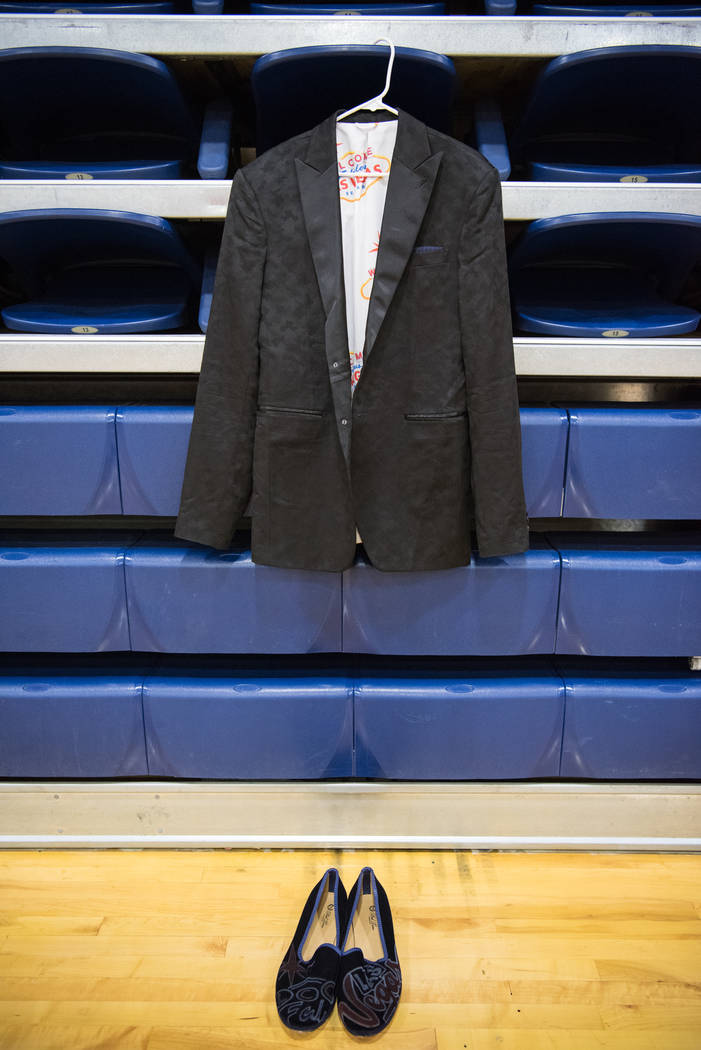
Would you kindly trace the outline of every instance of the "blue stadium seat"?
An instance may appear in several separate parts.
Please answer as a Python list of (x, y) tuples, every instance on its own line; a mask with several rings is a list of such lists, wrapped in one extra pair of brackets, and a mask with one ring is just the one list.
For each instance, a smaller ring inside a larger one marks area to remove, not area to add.
[(250, 2), (250, 14), (277, 17), (287, 15), (311, 15), (338, 16), (369, 15), (375, 17), (404, 17), (408, 16), (437, 17), (445, 14), (445, 2), (425, 3), (417, 2), (341, 4), (313, 3), (284, 3)]
[(676, 0), (644, 0), (627, 4), (614, 0), (589, 0), (589, 3), (576, 4), (568, 0), (550, 0), (546, 3), (535, 0), (485, 0), (485, 13), (492, 16), (531, 15), (538, 17), (550, 16), (559, 18), (572, 17), (609, 17), (618, 18), (634, 16), (642, 16), (666, 18), (671, 17), (698, 17), (701, 13), (701, 6), (696, 3), (680, 3)]
[(56, 334), (106, 334), (156, 332), (182, 327), (188, 321), (194, 299), (199, 292), (200, 268), (169, 221), (153, 216), (126, 212), (85, 209), (39, 209), (0, 213), (0, 257), (5, 259), (27, 299), (4, 308), (1, 312), (5, 325), (12, 330)]
[(575, 5), (565, 0), (562, 4), (555, 0), (548, 3), (532, 3), (529, 9), (531, 14), (537, 17), (551, 16), (559, 18), (570, 17), (611, 17), (615, 18), (630, 17), (631, 15), (664, 18), (677, 17), (692, 18), (701, 16), (701, 5), (694, 3), (678, 3), (673, 0), (666, 2), (662, 0), (643, 0), (642, 4), (634, 1), (627, 5), (608, 0), (592, 1), (588, 4)]
[(74, 405), (0, 405), (0, 456), (2, 480), (0, 487), (0, 515), (82, 515), (122, 513), (115, 427), (115, 408), (108, 406)]
[[(252, 69), (251, 82), (257, 113), (257, 150), (259, 154), (275, 145), (315, 126), (336, 110), (344, 110), (383, 90), (388, 65), (389, 49), (382, 45), (328, 45), (296, 48), (269, 53), (258, 59)], [(387, 103), (408, 112), (431, 127), (450, 133), (452, 121), (452, 103), (456, 73), (451, 59), (437, 53), (397, 46)]]
[[(119, 465), (124, 514), (177, 515), (193, 411), (192, 406), (178, 405), (159, 406), (133, 405), (118, 408), (116, 418), (119, 453)], [(524, 483), (529, 514), (533, 516), (559, 516), (561, 507), (568, 423), (565, 409), (542, 406), (521, 407)]]
[(130, 549), (126, 558), (125, 571), (132, 649), (176, 653), (300, 653), (341, 651), (341, 573), (278, 569), (252, 563), (249, 550), (234, 546), (227, 552), (184, 542), (160, 530), (149, 533)]
[(381, 572), (372, 567), (362, 555), (343, 575), (343, 647), (345, 652), (408, 655), (512, 655), (530, 653), (553, 653), (561, 561), (556, 552), (536, 535), (531, 534), (531, 550), (518, 555), (480, 559), (474, 551), (470, 566), (434, 572)]
[(679, 303), (691, 273), (701, 259), (701, 217), (693, 215), (637, 212), (608, 212), (565, 215), (533, 221), (512, 248), (509, 262), (511, 297), (515, 326), (524, 331), (560, 336), (615, 337), (655, 337), (679, 335), (695, 331), (701, 318), (700, 311)]
[(103, 778), (129, 776), (148, 775), (142, 705), (142, 684), (147, 667), (135, 665), (131, 654), (112, 654), (98, 663), (82, 657), (75, 663), (68, 658), (61, 660), (52, 654), (49, 658), (34, 656), (30, 664), (20, 658), (4, 658), (0, 664), (0, 777), (33, 778)]
[(701, 675), (671, 662), (647, 660), (635, 661), (634, 670), (619, 661), (588, 659), (557, 660), (557, 667), (564, 681), (566, 693), (565, 718), (560, 776), (567, 777), (608, 779), (701, 779)]
[(563, 514), (567, 517), (594, 517), (612, 519), (701, 519), (701, 406), (681, 403), (676, 405), (647, 405), (585, 406), (570, 409), (570, 428)]
[(164, 62), (147, 55), (102, 48), (41, 46), (0, 50), (0, 97), (7, 100), (0, 125), (0, 177), (16, 179), (131, 179), (226, 178), (229, 164), (232, 104), (221, 98), (199, 107), (188, 104), (171, 70)]
[(503, 180), (512, 172), (519, 178), (550, 181), (693, 182), (701, 181), (701, 123), (698, 116), (698, 100), (701, 95), (701, 54), (696, 46), (648, 45), (597, 48), (553, 58), (542, 70), (523, 113), (507, 137), (496, 100), (486, 98), (479, 101), (475, 110), (475, 137), (478, 148), (498, 167)]
[(158, 670), (144, 679), (144, 719), (150, 775), (207, 779), (320, 779), (353, 776), (353, 682), (347, 673), (311, 666), (306, 669), (275, 658), (240, 660), (188, 657), (185, 662), (169, 656)]
[[(109, 14), (132, 15), (157, 14), (179, 14), (181, 5), (173, 0), (78, 0), (78, 3), (71, 3), (70, 14)], [(0, 13), (43, 14), (66, 13), (66, 0), (0, 0)], [(194, 14), (222, 14), (224, 7), (224, 0), (192, 0), (192, 10)]]
[(121, 532), (107, 533), (94, 530), (35, 530), (8, 529), (0, 531), (0, 651), (29, 652), (99, 652), (130, 649), (123, 562), (125, 549), (139, 537), (140, 532)]
[(402, 780), (499, 780), (558, 776), (564, 708), (564, 689), (561, 679), (544, 663), (502, 662), (457, 659), (440, 661), (406, 660), (358, 665), (355, 689), (356, 775)]
[[(71, 14), (123, 14), (130, 15), (153, 14), (175, 14), (175, 3), (171, 0), (93, 0), (79, 0), (78, 4), (71, 3), (70, 10)], [(46, 14), (63, 13), (66, 9), (66, 0), (0, 0), (0, 13), (35, 14)]]
[(563, 558), (556, 649), (556, 653), (607, 656), (660, 656), (664, 657), (701, 655), (701, 531), (676, 534), (665, 533), (553, 533), (547, 537)]

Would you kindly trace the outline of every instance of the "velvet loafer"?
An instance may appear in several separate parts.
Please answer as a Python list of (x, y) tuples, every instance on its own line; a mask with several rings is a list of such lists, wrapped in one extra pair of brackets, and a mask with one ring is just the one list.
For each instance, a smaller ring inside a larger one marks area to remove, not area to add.
[(349, 894), (345, 930), (341, 951), (337, 991), (338, 1012), (347, 1031), (355, 1036), (373, 1036), (382, 1031), (389, 1023), (396, 1010), (401, 992), (401, 972), (397, 954), (391, 912), (386, 893), (370, 867), (364, 867)]
[(340, 958), (340, 944), (347, 903), (347, 896), (337, 869), (330, 867), (312, 890), (306, 902), (293, 938), (285, 957), (279, 968), (276, 981), (276, 1005), (281, 1020), (287, 1027), (299, 1031), (311, 1031), (321, 1026), (332, 1012), (335, 1000)]

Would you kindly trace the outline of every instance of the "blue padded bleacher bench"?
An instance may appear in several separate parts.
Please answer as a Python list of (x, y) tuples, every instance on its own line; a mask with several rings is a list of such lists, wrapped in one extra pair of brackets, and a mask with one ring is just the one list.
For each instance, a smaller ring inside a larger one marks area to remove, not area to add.
[(563, 517), (595, 517), (613, 519), (701, 519), (701, 406), (680, 404), (664, 406), (585, 406), (569, 409), (570, 426)]
[(564, 687), (561, 678), (544, 662), (503, 662), (452, 660), (434, 662), (407, 660), (360, 665), (356, 675), (355, 698), (356, 762), (357, 776), (405, 780), (501, 780), (558, 776), (564, 709)]
[(116, 430), (118, 447), (123, 510), (125, 514), (177, 516), (194, 409), (191, 405), (132, 405), (118, 407), (116, 414)]
[(555, 533), (548, 537), (563, 559), (556, 648), (556, 653), (608, 656), (701, 656), (701, 531), (676, 535), (665, 533)]
[(565, 408), (541, 406), (520, 406), (522, 449), (522, 473), (528, 513), (529, 517), (559, 517), (562, 513), (562, 498), (569, 426), (568, 413)]
[(0, 407), (0, 461), (3, 465), (0, 489), (0, 515), (101, 515), (122, 513), (120, 491), (114, 407), (83, 405), (8, 405)]
[(156, 529), (131, 546), (124, 561), (132, 650), (178, 653), (286, 653), (337, 652), (341, 650), (341, 573), (289, 570), (253, 564), (249, 550), (239, 548), (223, 551), (174, 538), (171, 533)]
[(125, 550), (142, 532), (107, 532), (95, 530), (9, 530), (0, 531), (0, 651), (89, 652), (130, 649), (123, 562)]
[(701, 779), (701, 674), (649, 660), (636, 661), (634, 669), (621, 666), (623, 662), (580, 658), (556, 662), (566, 689), (566, 708), (560, 776), (565, 777), (585, 777), (599, 779)]
[(433, 572), (379, 572), (362, 555), (343, 575), (343, 647), (345, 652), (409, 655), (506, 655), (554, 652), (560, 565), (559, 555), (539, 536), (532, 534), (530, 551), (505, 557), (478, 558), (475, 551), (470, 566)]
[(298, 661), (254, 660), (242, 664), (240, 660), (189, 657), (186, 661), (169, 656), (160, 669), (144, 678), (144, 720), (150, 775), (208, 779), (321, 779), (353, 776), (353, 679), (343, 671), (324, 670), (323, 666), (300, 668)]
[(101, 778), (125, 776), (142, 776), (148, 774), (142, 711), (142, 686), (145, 669), (118, 659), (125, 654), (111, 654), (106, 660), (89, 662), (84, 656), (75, 666), (54, 656), (49, 658), (33, 657), (31, 664), (7, 657), (0, 662), (0, 777), (83, 778)]
[[(123, 509), (124, 514), (177, 515), (193, 412), (192, 405), (131, 405), (117, 408), (116, 424)], [(566, 409), (543, 406), (524, 406), (520, 409), (523, 450), (523, 471), (528, 511), (531, 516), (560, 516), (568, 427), (568, 418)]]

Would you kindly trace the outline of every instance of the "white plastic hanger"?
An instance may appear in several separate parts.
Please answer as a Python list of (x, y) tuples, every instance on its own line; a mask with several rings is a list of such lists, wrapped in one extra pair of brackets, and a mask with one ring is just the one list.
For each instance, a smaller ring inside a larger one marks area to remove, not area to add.
[(384, 43), (388, 44), (390, 48), (390, 57), (387, 72), (385, 85), (381, 94), (370, 99), (340, 114), (337, 118), (337, 122), (345, 119), (352, 114), (359, 111), (366, 110), (377, 111), (375, 110), (383, 109), (390, 112), (398, 117), (398, 110), (384, 102), (384, 97), (388, 93), (390, 84), (392, 71), (395, 55), (395, 46), (391, 41), (385, 38), (381, 38), (375, 41), (375, 44)]

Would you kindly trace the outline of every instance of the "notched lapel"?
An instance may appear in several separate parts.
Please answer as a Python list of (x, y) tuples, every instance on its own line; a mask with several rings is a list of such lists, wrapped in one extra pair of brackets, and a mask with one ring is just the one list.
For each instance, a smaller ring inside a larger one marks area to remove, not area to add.
[(328, 317), (337, 298), (344, 295), (343, 272), (343, 257), (337, 165), (334, 154), (333, 162), (322, 171), (300, 159), (295, 160), (297, 177), (304, 220), (324, 309)]
[(414, 245), (429, 202), (442, 157), (442, 151), (430, 156), (414, 168), (409, 167), (400, 156), (396, 156), (391, 168), (383, 217), (376, 270), (369, 304), (364, 353), (364, 362), (370, 353), (395, 293)]
[(348, 347), (343, 266), (343, 255), (334, 116), (315, 129), (305, 160), (296, 157), (295, 164), (304, 221), (326, 318), (325, 331), (325, 351), (328, 363), (335, 417), (341, 447), (347, 464), (350, 460), (350, 429), (347, 422), (351, 414), (351, 390), (348, 369), (349, 356)]

